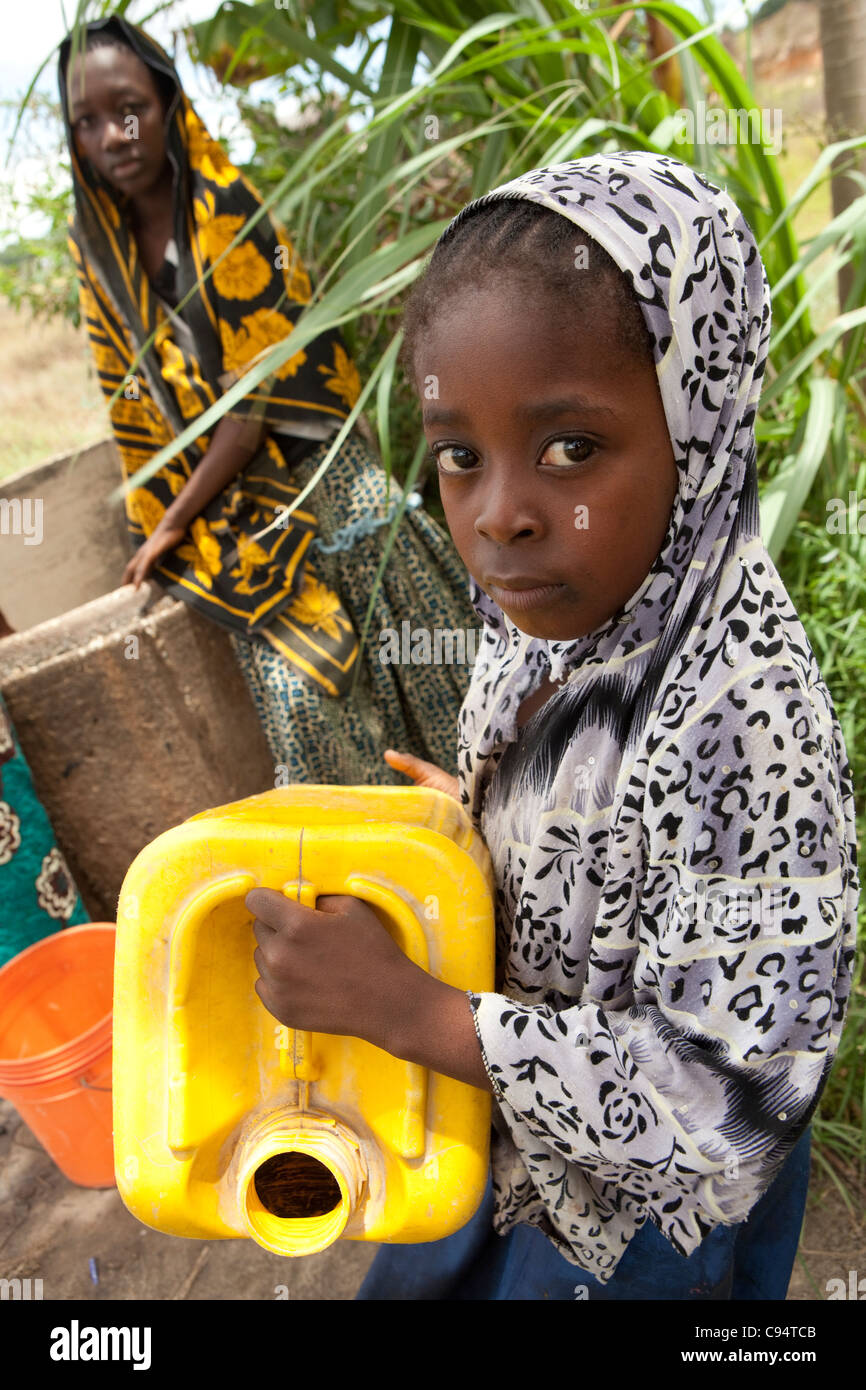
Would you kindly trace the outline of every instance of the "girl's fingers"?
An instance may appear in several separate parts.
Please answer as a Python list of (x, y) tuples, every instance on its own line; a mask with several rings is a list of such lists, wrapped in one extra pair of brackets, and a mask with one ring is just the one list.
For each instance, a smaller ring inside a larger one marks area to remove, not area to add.
[(435, 773), (437, 769), (432, 765), (410, 754), (403, 753), (388, 749), (384, 755), (386, 761), (397, 770), (405, 773), (414, 779)]
[(358, 899), (345, 895), (325, 895), (317, 898), (315, 910), (335, 915), (344, 915), (352, 911), (358, 904)]
[(418, 761), (411, 756), (391, 749), (386, 749), (384, 755), (385, 760), (392, 766), (399, 767)]
[(410, 754), (400, 753), (389, 748), (384, 755), (385, 760), (392, 767), (410, 777), (416, 785), (444, 792), (459, 801), (459, 785), (456, 779), (434, 764), (425, 761)]
[(271, 927), (257, 918), (253, 924), (253, 934), (259, 948), (266, 946), (272, 940), (276, 933), (274, 928)]
[(286, 904), (288, 900), (280, 893), (273, 889), (256, 888), (249, 891), (245, 898), (245, 905), (255, 918), (254, 932), (261, 945), (261, 940), (256, 929), (260, 927), (272, 932), (280, 930), (287, 913)]

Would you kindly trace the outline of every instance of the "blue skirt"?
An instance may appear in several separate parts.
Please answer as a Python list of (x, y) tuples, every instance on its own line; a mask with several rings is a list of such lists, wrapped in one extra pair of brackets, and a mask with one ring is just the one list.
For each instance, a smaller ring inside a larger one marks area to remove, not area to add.
[(493, 1198), (490, 1181), (479, 1211), (464, 1228), (443, 1240), (422, 1244), (381, 1247), (356, 1298), (363, 1300), (643, 1300), (785, 1300), (798, 1245), (805, 1210), (810, 1170), (811, 1130), (808, 1126), (772, 1184), (742, 1224), (716, 1227), (688, 1257), (679, 1254), (649, 1219), (634, 1236), (608, 1284), (601, 1285), (592, 1275), (569, 1263), (537, 1228), (521, 1225), (502, 1238), (492, 1230)]

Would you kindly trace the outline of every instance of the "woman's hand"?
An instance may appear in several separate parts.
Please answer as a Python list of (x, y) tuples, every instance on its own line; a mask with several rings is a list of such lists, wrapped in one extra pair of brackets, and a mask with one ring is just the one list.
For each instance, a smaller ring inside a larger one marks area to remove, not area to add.
[(303, 1030), (355, 1036), (385, 1048), (399, 1037), (409, 998), (424, 993), (435, 980), (409, 960), (391, 938), (371, 906), (350, 896), (321, 896), (313, 910), (271, 889), (254, 889), (246, 896), (246, 907), (255, 914), (254, 933), (258, 946), (253, 958), (260, 977), (254, 988), (265, 1008), (284, 1025)]
[(430, 788), (447, 793), (456, 800), (460, 801), (459, 785), (457, 779), (451, 776), (435, 765), (411, 755), (389, 749), (384, 752), (384, 760), (396, 770), (404, 773), (412, 779), (417, 786)]
[(180, 544), (190, 523), (203, 512), (207, 505), (243, 471), (255, 455), (265, 435), (265, 427), (261, 418), (237, 418), (227, 414), (219, 421), (207, 450), (151, 535), (139, 549), (126, 567), (122, 583), (133, 583), (138, 589), (160, 555)]
[(186, 528), (163, 520), (146, 540), (126, 566), (121, 584), (133, 584), (138, 589), (159, 557), (166, 552), (173, 549), (181, 543), (186, 533)]

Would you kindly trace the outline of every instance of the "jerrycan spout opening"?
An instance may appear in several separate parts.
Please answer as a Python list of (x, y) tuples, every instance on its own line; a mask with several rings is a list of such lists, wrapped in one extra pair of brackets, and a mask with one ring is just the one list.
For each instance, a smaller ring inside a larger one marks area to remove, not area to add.
[(322, 1112), (283, 1110), (258, 1126), (237, 1146), (237, 1197), (240, 1214), (250, 1236), (270, 1252), (286, 1256), (299, 1256), (321, 1252), (338, 1239), (360, 1207), (366, 1188), (366, 1168), (357, 1136), (333, 1117)]

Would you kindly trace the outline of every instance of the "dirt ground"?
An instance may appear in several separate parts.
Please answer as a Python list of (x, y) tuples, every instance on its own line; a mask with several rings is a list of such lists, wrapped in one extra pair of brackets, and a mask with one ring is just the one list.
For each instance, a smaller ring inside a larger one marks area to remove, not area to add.
[(107, 436), (110, 428), (104, 402), (90, 359), (88, 346), (82, 334), (66, 322), (34, 320), (26, 309), (17, 312), (0, 298), (0, 416), (5, 424), (0, 455), (0, 477), (43, 463), (55, 455), (70, 452)]
[[(44, 1300), (276, 1300), (352, 1300), (377, 1247), (343, 1240), (321, 1254), (294, 1260), (270, 1254), (251, 1240), (201, 1241), (170, 1236), (145, 1227), (126, 1210), (116, 1189), (90, 1189), (74, 1186), (59, 1171), (9, 1103), (0, 1100), (0, 1278), (42, 1279)], [(93, 1284), (89, 1261), (94, 1260), (99, 1284)]]
[[(77, 1188), (61, 1174), (10, 1104), (0, 1101), (0, 1278), (42, 1279), (44, 1300), (187, 1300), (204, 1301), (285, 1299), (341, 1301), (353, 1299), (377, 1247), (343, 1240), (319, 1255), (291, 1260), (268, 1254), (251, 1240), (205, 1241), (179, 1239), (146, 1228), (125, 1209), (117, 1191)], [(855, 1203), (859, 1223), (849, 1213), (832, 1182), (817, 1174), (813, 1163), (813, 1181), (800, 1246), (787, 1297), (789, 1302), (827, 1299), (827, 1280), (842, 1279), (847, 1291), (852, 1270), (864, 1279), (862, 1298), (866, 1293), (866, 1190)], [(98, 1283), (92, 1282), (90, 1260), (94, 1260)]]

